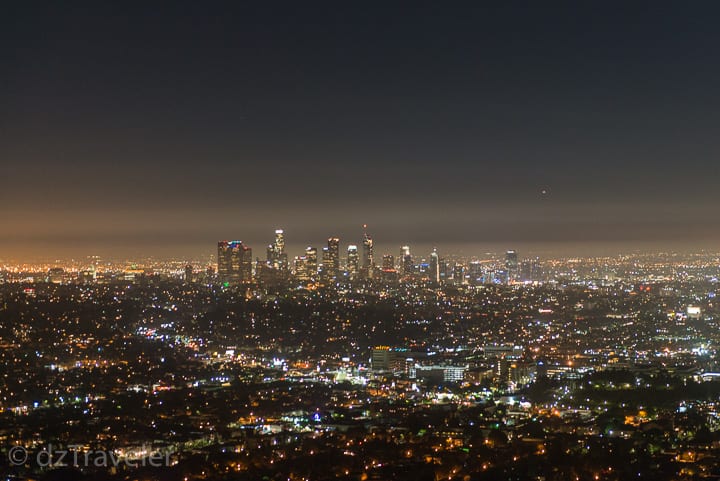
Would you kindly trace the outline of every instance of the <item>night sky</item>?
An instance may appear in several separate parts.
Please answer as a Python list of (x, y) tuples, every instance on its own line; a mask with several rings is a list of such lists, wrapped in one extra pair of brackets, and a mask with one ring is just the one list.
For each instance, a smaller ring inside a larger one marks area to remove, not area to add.
[(309, 243), (320, 247), (328, 235), (340, 235), (343, 245), (359, 242), (364, 222), (383, 251), (397, 254), (400, 244), (473, 253), (496, 247), (560, 254), (646, 247), (689, 249), (716, 246), (720, 238), (718, 177), (720, 154), (720, 6), (715, 2), (516, 2), (514, 8), (489, 6), (490, 2), (178, 2), (17, 2), (3, 6), (0, 22), (0, 259), (90, 255), (199, 256), (213, 251), (218, 239), (243, 239), (261, 256), (276, 227), (285, 228), (291, 249)]

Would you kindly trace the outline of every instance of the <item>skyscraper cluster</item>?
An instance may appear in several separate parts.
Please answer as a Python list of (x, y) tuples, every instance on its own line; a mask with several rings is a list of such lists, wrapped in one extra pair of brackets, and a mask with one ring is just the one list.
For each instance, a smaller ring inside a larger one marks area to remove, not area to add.
[(435, 284), (471, 285), (489, 283), (520, 283), (540, 281), (541, 273), (539, 259), (520, 259), (516, 250), (507, 250), (503, 260), (494, 263), (441, 257), (436, 247), (426, 257), (414, 258), (408, 245), (402, 246), (398, 257), (387, 254), (376, 261), (373, 238), (367, 231), (367, 226), (363, 226), (362, 245), (349, 244), (343, 260), (340, 253), (340, 239), (335, 236), (328, 237), (326, 245), (319, 251), (316, 247), (308, 246), (301, 255), (295, 256), (290, 263), (285, 247), (285, 232), (281, 229), (276, 229), (273, 243), (268, 245), (266, 259), (253, 261), (252, 250), (241, 241), (222, 241), (218, 243), (217, 273), (219, 281), (227, 285), (257, 282), (268, 285), (286, 283), (291, 280), (307, 283), (321, 283), (327, 285), (342, 281), (376, 280), (382, 282), (395, 282), (401, 280), (422, 280)]
[(252, 281), (252, 250), (249, 246), (244, 245), (242, 241), (220, 241), (218, 244), (218, 277), (221, 282), (229, 284), (233, 284), (248, 283)]

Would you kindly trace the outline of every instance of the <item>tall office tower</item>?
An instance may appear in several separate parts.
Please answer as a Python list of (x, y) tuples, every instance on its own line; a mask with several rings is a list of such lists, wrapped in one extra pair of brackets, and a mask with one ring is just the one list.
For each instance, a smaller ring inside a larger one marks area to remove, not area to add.
[(471, 285), (481, 284), (483, 280), (483, 270), (482, 265), (479, 261), (475, 260), (470, 262), (467, 269), (467, 276), (469, 281)]
[(404, 275), (409, 275), (413, 273), (414, 269), (413, 259), (411, 255), (409, 246), (401, 246), (400, 261), (401, 273)]
[(246, 246), (240, 241), (222, 241), (218, 243), (218, 273), (220, 281), (232, 284), (246, 283), (252, 281), (252, 251), (250, 247)]
[(275, 240), (273, 244), (268, 245), (267, 250), (267, 265), (271, 268), (283, 271), (287, 271), (288, 267), (288, 260), (287, 255), (285, 252), (285, 246), (284, 231), (278, 228), (275, 232)]
[(185, 266), (184, 279), (186, 283), (190, 283), (194, 281), (193, 266), (189, 264)]
[(317, 248), (311, 247), (307, 247), (305, 251), (305, 270), (307, 275), (310, 279), (314, 279), (317, 277), (318, 269), (318, 261)]
[(328, 247), (322, 247), (321, 261), (318, 268), (319, 278), (323, 280), (330, 280), (331, 277), (330, 272), (327, 267), (330, 262), (330, 251)]
[(518, 280), (519, 275), (519, 271), (518, 256), (516, 250), (507, 250), (505, 257), (505, 266), (507, 275), (507, 279), (508, 283)]
[(532, 281), (542, 282), (544, 279), (544, 274), (542, 265), (539, 257), (535, 257), (531, 262), (532, 266), (531, 273), (532, 271)]
[(355, 279), (359, 273), (359, 258), (358, 249), (357, 245), (349, 245), (347, 251), (347, 270), (349, 275), (351, 279)]
[(452, 278), (453, 271), (452, 270), (452, 264), (445, 259), (440, 257), (439, 261), (440, 269), (440, 280), (444, 282)]
[(295, 256), (293, 264), (294, 268), (293, 270), (296, 278), (301, 281), (305, 281), (309, 280), (309, 276), (306, 271), (306, 256)]
[(395, 265), (394, 256), (388, 254), (384, 255), (383, 254), (382, 265), (382, 269), (385, 270), (391, 270), (395, 268)]
[(327, 253), (327, 259), (322, 260), (325, 274), (328, 279), (332, 279), (334, 280), (338, 278), (340, 266), (339, 257), (339, 238), (335, 237), (328, 238)]
[(452, 273), (453, 283), (456, 285), (461, 285), (465, 283), (465, 267), (461, 264), (455, 264), (453, 268)]
[(284, 231), (281, 229), (277, 229), (275, 232), (274, 253), (275, 251), (274, 267), (286, 273), (289, 267), (287, 254), (285, 251), (285, 244)]
[(283, 254), (285, 251), (285, 246), (284, 231), (281, 229), (277, 229), (275, 232), (275, 244), (274, 242), (275, 249), (278, 254)]
[[(362, 268), (361, 273), (363, 278), (369, 279), (373, 277), (374, 263), (374, 259), (373, 242), (372, 238), (371, 238), (364, 229), (363, 240), (363, 245)], [(366, 230), (366, 224), (362, 227)]]
[(434, 248), (430, 256), (429, 269), (429, 277), (431, 282), (438, 283), (440, 282), (440, 262), (438, 253), (436, 248)]
[(376, 271), (376, 277), (386, 283), (396, 283), (399, 279), (399, 273), (395, 265), (395, 256), (387, 254), (383, 255), (381, 269)]
[(248, 246), (242, 245), (242, 254), (240, 262), (240, 268), (241, 282), (245, 283), (249, 283), (253, 281), (253, 272), (252, 249)]
[(520, 272), (519, 277), (521, 281), (528, 282), (534, 282), (541, 281), (542, 275), (540, 267), (540, 262), (538, 257), (527, 259), (523, 260), (520, 265)]

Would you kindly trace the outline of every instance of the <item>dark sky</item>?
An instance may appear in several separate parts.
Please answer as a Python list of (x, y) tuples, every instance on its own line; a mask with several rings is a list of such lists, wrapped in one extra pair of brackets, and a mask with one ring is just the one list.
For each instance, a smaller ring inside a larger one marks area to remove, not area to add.
[(275, 227), (285, 227), (290, 245), (319, 244), (329, 235), (340, 235), (344, 243), (359, 242), (362, 223), (368, 223), (376, 241), (394, 251), (401, 244), (452, 246), (551, 246), (558, 252), (609, 245), (713, 246), (720, 237), (718, 173), (720, 146), (720, 6), (715, 2), (502, 2), (365, 2), (175, 2), (17, 2), (4, 6), (0, 21), (0, 258), (104, 254), (198, 255), (212, 251), (218, 239), (243, 239), (261, 254)]

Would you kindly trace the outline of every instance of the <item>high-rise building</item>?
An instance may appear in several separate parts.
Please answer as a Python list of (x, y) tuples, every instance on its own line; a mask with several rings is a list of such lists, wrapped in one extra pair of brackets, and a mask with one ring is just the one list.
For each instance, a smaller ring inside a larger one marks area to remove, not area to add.
[(520, 269), (519, 280), (526, 282), (534, 282), (541, 281), (542, 275), (541, 271), (539, 258), (535, 257), (535, 258), (523, 260), (520, 265)]
[(315, 279), (317, 275), (318, 271), (318, 261), (317, 248), (308, 246), (305, 251), (305, 269), (307, 276), (311, 279)]
[(380, 271), (382, 281), (388, 283), (392, 283), (397, 282), (399, 277), (398, 272), (395, 267), (395, 260), (394, 256), (390, 255), (383, 255), (382, 262), (382, 267)]
[(323, 247), (322, 249), (321, 260), (318, 268), (319, 278), (323, 280), (330, 280), (331, 276), (327, 267), (330, 262), (330, 251), (328, 247)]
[(331, 280), (337, 279), (339, 274), (339, 238), (335, 237), (329, 238), (327, 247), (323, 249), (323, 269), (324, 277)]
[(289, 273), (289, 268), (288, 257), (285, 251), (285, 246), (284, 231), (278, 228), (275, 232), (275, 241), (267, 246), (266, 260), (263, 262), (258, 261), (256, 265), (256, 278), (259, 283), (266, 286), (279, 284), (287, 281)]
[(452, 275), (454, 285), (461, 285), (465, 283), (465, 266), (458, 263), (453, 266)]
[(413, 260), (411, 255), (409, 246), (402, 246), (401, 249), (400, 259), (400, 263), (401, 273), (406, 276), (411, 275), (414, 271), (414, 267)]
[(394, 262), (394, 256), (387, 254), (383, 256), (382, 265), (382, 269), (394, 269), (395, 267)]
[[(364, 231), (363, 240), (362, 270), (361, 271), (363, 278), (369, 279), (373, 277), (373, 271), (375, 266), (374, 261), (373, 239), (370, 237), (366, 231)], [(364, 229), (368, 226), (364, 225)]]
[(289, 268), (287, 255), (285, 251), (285, 246), (284, 231), (278, 228), (275, 232), (275, 240), (273, 244), (268, 245), (267, 250), (267, 263), (268, 267), (275, 269), (284, 273)]
[(349, 276), (353, 279), (357, 277), (359, 273), (359, 256), (358, 249), (357, 245), (349, 245), (347, 251), (347, 269)]
[(306, 256), (295, 256), (293, 264), (294, 269), (294, 274), (297, 280), (302, 281), (308, 281), (310, 278), (310, 276), (306, 270)]
[(185, 268), (184, 279), (186, 283), (192, 283), (194, 279), (193, 269), (192, 265), (188, 264)]
[(252, 251), (250, 247), (246, 246), (240, 241), (220, 241), (218, 244), (218, 275), (221, 282), (232, 284), (246, 283), (252, 281)]
[(285, 251), (285, 246), (284, 231), (281, 229), (277, 229), (275, 232), (275, 243), (274, 243), (276, 251), (280, 254), (283, 254)]
[(453, 274), (453, 269), (452, 264), (445, 259), (440, 257), (439, 262), (440, 278), (441, 282), (445, 282), (452, 278)]
[(434, 248), (430, 256), (429, 269), (429, 277), (431, 282), (438, 283), (440, 282), (440, 261), (438, 253), (436, 248)]
[(507, 250), (505, 257), (505, 265), (507, 276), (507, 282), (509, 283), (517, 281), (519, 276), (519, 270), (518, 255), (515, 250)]
[(467, 276), (470, 284), (475, 285), (483, 283), (484, 279), (484, 272), (482, 264), (480, 261), (471, 261), (468, 266), (467, 272)]
[(276, 258), (275, 262), (278, 269), (282, 272), (287, 272), (289, 268), (288, 261), (287, 253), (285, 251), (285, 244), (284, 231), (281, 229), (277, 229), (275, 232), (275, 240), (274, 247)]

